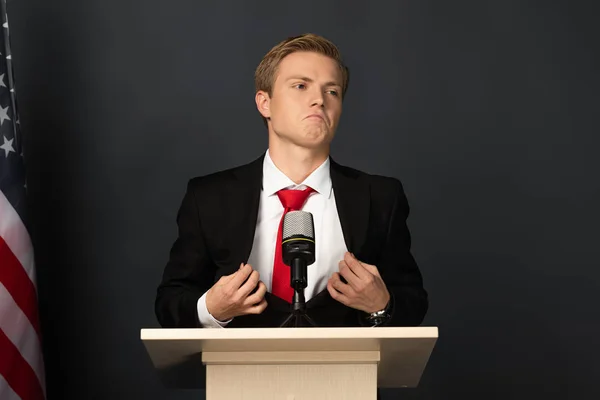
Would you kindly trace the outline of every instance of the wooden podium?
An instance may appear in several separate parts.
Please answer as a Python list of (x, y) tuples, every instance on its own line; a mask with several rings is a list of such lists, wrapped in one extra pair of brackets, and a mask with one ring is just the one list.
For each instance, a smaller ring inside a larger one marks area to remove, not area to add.
[(154, 365), (160, 371), (181, 364), (201, 355), (201, 363), (206, 366), (205, 384), (207, 400), (259, 400), (315, 400), (319, 399), (376, 400), (376, 387), (385, 388), (416, 387), (420, 379), (438, 337), (438, 327), (378, 327), (374, 328), (242, 328), (208, 329), (141, 329), (141, 338)]

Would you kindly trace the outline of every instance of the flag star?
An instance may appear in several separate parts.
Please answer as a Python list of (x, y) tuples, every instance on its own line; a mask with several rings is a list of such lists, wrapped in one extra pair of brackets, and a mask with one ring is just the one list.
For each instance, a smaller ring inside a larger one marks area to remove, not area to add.
[(4, 82), (4, 75), (6, 74), (2, 73), (4, 74), (0, 74), (0, 87), (6, 87), (5, 83)]
[(11, 120), (9, 116), (7, 111), (9, 107), (4, 108), (0, 106), (0, 125), (1, 127), (5, 119), (6, 120)]
[(5, 137), (7, 136), (3, 136), (4, 142), (4, 143), (0, 148), (1, 149), (5, 151), (5, 157), (8, 157), (8, 154), (11, 152), (15, 152), (15, 151), (12, 145), (14, 138), (9, 140)]

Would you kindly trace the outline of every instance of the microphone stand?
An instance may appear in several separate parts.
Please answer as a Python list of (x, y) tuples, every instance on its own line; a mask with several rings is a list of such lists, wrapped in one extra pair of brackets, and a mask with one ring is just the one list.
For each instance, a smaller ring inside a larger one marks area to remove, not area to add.
[(306, 262), (300, 258), (293, 258), (291, 264), (291, 285), (294, 289), (294, 293), (291, 306), (291, 313), (279, 327), (300, 327), (308, 325), (316, 328), (317, 324), (306, 314), (306, 307), (304, 291), (307, 285), (307, 269)]

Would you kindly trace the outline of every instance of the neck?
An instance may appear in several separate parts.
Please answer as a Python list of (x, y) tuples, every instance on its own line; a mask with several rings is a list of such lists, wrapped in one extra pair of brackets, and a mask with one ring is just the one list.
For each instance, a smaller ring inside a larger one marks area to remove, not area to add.
[(269, 154), (274, 164), (288, 177), (296, 184), (300, 184), (315, 170), (326, 160), (329, 154), (329, 147), (318, 149), (309, 149), (296, 146), (282, 146), (269, 143)]

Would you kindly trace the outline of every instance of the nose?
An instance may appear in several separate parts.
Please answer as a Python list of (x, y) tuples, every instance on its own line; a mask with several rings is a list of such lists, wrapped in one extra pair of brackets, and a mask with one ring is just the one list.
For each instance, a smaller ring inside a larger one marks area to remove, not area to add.
[(324, 104), (324, 98), (323, 94), (321, 90), (318, 89), (314, 91), (313, 98), (311, 106), (317, 106), (322, 107)]

